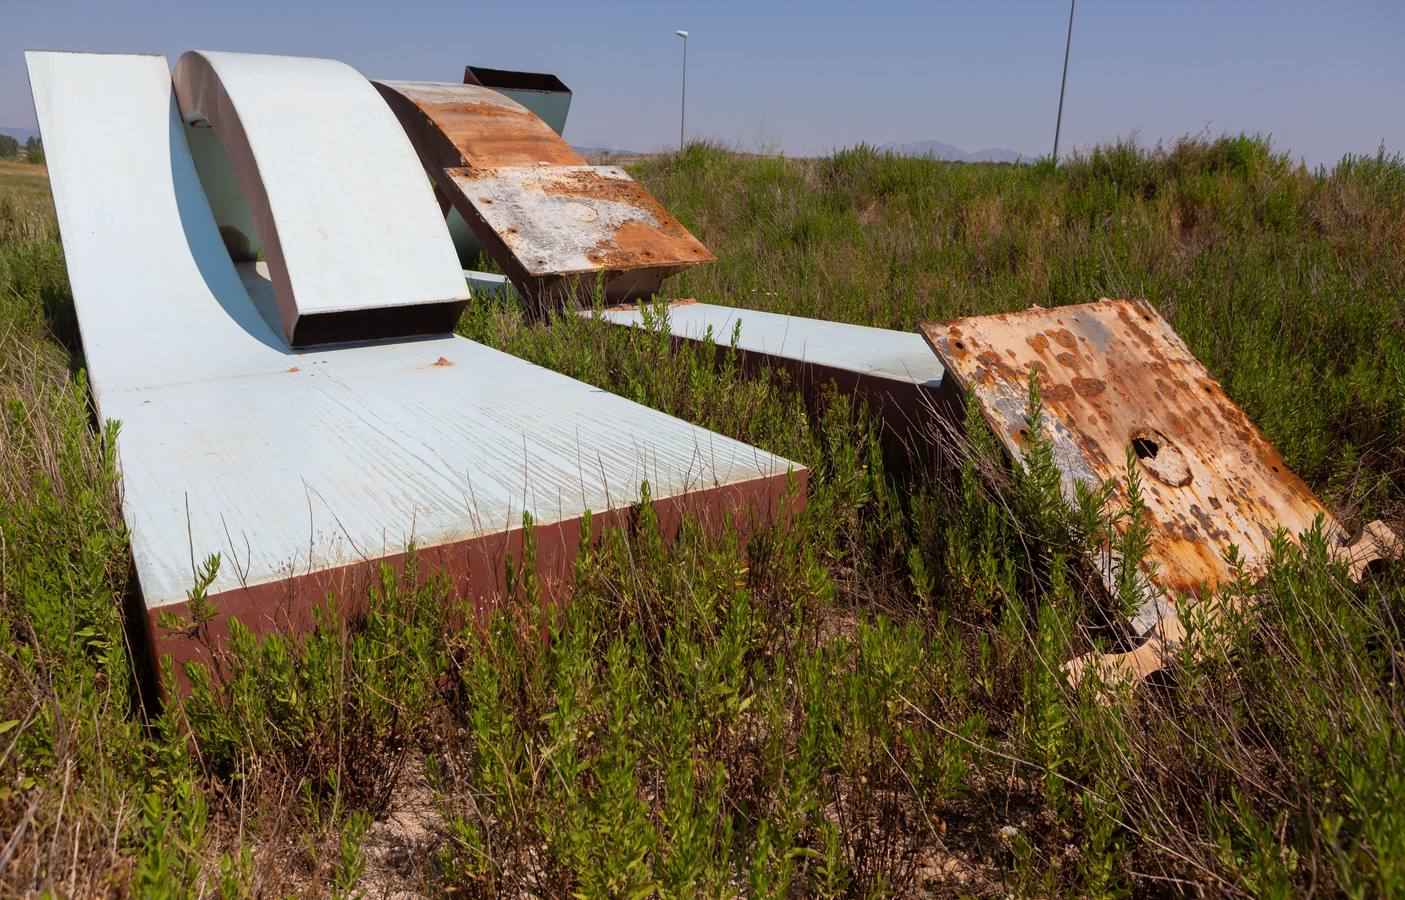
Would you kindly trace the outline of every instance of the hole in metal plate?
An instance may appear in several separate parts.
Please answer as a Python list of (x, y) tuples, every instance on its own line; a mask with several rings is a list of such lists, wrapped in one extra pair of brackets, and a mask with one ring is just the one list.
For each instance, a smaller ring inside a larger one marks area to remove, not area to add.
[(1158, 480), (1172, 487), (1179, 487), (1190, 483), (1192, 476), (1185, 459), (1180, 450), (1161, 433), (1154, 429), (1142, 428), (1134, 431), (1129, 438), (1134, 453), (1145, 470)]

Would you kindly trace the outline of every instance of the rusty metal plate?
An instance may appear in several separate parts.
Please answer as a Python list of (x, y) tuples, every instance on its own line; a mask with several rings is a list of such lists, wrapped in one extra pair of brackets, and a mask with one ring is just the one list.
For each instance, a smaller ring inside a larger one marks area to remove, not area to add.
[(1144, 573), (1164, 597), (1151, 597), (1134, 624), (1140, 634), (1153, 626), (1180, 592), (1195, 597), (1233, 576), (1222, 554), (1231, 543), (1238, 547), (1253, 573), (1262, 569), (1269, 543), (1280, 526), (1295, 537), (1323, 516), (1333, 544), (1346, 541), (1342, 528), (1160, 315), (1145, 300), (1105, 300), (1095, 303), (923, 324), (921, 331), (963, 390), (973, 393), (986, 420), (1013, 457), (1021, 460), (1027, 440), (1028, 381), (1032, 370), (1038, 370), (1046, 432), (1069, 499), (1077, 481), (1094, 487), (1110, 479), (1125, 481), (1128, 446), (1135, 449), (1152, 535)]
[(471, 65), (465, 67), (462, 83), (488, 88), (524, 106), (543, 121), (558, 135), (563, 134), (572, 98), (572, 90), (553, 74), (497, 69)]
[(418, 82), (377, 81), (372, 82), (393, 110), (428, 168), (523, 166), (538, 165), (584, 165), (587, 161), (559, 136), (546, 122), (517, 102), (496, 91), (479, 85)]
[(645, 267), (675, 270), (715, 258), (644, 189), (618, 166), (583, 166), (513, 167), (483, 170), (451, 169), (447, 174), (483, 221), (497, 233), (522, 269), (532, 277), (589, 273)]
[(499, 264), (521, 294), (539, 308), (592, 297), (598, 285), (608, 302), (623, 302), (655, 295), (666, 277), (692, 265), (713, 260), (714, 256), (629, 175), (617, 167), (592, 167), (539, 118), (515, 101), (480, 86), (379, 81), (376, 85), (401, 122), (443, 196), (466, 221), (486, 252)]

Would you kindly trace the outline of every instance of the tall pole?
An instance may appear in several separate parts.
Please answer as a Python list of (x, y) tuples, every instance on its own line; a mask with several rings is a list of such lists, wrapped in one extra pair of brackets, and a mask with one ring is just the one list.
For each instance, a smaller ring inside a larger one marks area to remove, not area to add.
[(1063, 110), (1071, 42), (1071, 38), (1076, 0), (1070, 0), (1070, 12), (1062, 77), (1053, 152), (1053, 161), (1057, 164), (1062, 115)]
[(680, 128), (679, 151), (684, 149), (686, 114), (686, 74), (687, 52), (687, 40), (690, 32), (684, 30), (679, 30), (674, 33), (683, 40), (682, 90), (680, 110)]

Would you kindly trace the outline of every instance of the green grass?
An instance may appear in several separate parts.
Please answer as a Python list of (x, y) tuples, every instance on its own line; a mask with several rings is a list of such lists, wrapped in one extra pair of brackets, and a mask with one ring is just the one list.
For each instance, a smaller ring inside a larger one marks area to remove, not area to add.
[[(43, 181), (2, 171), (0, 188), (0, 891), (224, 895), (425, 893), (634, 895), (1147, 894), (1405, 893), (1405, 706), (1400, 681), (1405, 575), (1398, 564), (1360, 588), (1347, 582), (1319, 539), (1283, 543), (1263, 585), (1228, 585), (1226, 600), (1261, 596), (1253, 611), (1197, 631), (1174, 679), (1105, 701), (1067, 688), (1058, 666), (1076, 653), (1117, 640), (1079, 562), (1118, 511), (1063, 509), (1037, 452), (1029, 470), (1006, 474), (991, 439), (977, 427), (960, 473), (917, 470), (883, 449), (861, 411), (836, 396), (814, 417), (784, 384), (747, 379), (710, 349), (675, 349), (665, 334), (616, 330), (570, 316), (533, 324), (517, 310), (475, 305), (459, 326), (465, 335), (802, 462), (813, 469), (807, 508), (787, 532), (763, 532), (747, 546), (691, 528), (666, 548), (646, 514), (637, 530), (580, 550), (570, 603), (541, 612), (530, 553), (514, 565), (511, 600), (485, 629), (450, 628), (457, 603), (442, 580), (385, 573), (366, 619), (346, 625), (332, 612), (304, 644), (240, 637), (221, 683), (194, 672), (192, 694), (150, 720), (137, 708), (121, 613), (130, 567), (112, 451), (116, 427), (92, 423), (60, 250)], [(823, 160), (741, 157), (704, 145), (640, 162), (634, 173), (718, 254), (718, 263), (676, 278), (676, 295), (908, 330), (919, 321), (1116, 296), (1149, 297), (1345, 522), (1405, 521), (1405, 163), (1383, 156), (1305, 172), (1251, 139), (1232, 138), (1148, 151), (1119, 143), (1057, 168), (950, 164), (890, 158), (860, 147)]]

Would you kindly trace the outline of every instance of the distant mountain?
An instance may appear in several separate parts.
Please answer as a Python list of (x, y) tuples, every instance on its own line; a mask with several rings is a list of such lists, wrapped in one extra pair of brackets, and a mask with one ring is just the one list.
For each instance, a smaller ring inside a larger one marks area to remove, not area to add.
[(6, 126), (0, 125), (0, 133), (14, 137), (22, 144), (26, 142), (30, 137), (38, 138), (40, 134), (36, 130), (12, 126)]
[(923, 157), (949, 161), (1014, 163), (1023, 162), (1028, 163), (1034, 160), (1030, 155), (1003, 148), (994, 148), (984, 149), (973, 153), (940, 141), (929, 140), (909, 143), (890, 143), (881, 145), (878, 149), (902, 156)]
[[(969, 152), (950, 144), (931, 140), (911, 143), (889, 143), (878, 146), (879, 150), (902, 156), (921, 157), (950, 161), (1010, 163), (1032, 163), (1035, 157), (1005, 148), (992, 148)], [(627, 157), (649, 155), (641, 151), (604, 147), (572, 146), (576, 151), (584, 155), (595, 156), (611, 155)]]
[(583, 155), (604, 155), (629, 156), (636, 156), (645, 155), (638, 151), (615, 148), (575, 146), (572, 148)]

